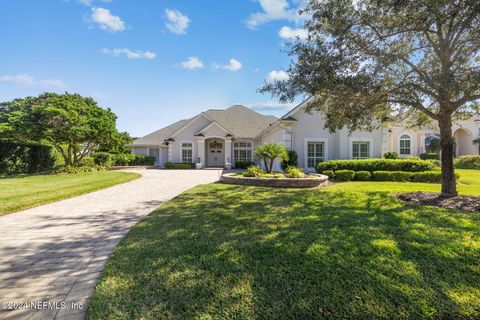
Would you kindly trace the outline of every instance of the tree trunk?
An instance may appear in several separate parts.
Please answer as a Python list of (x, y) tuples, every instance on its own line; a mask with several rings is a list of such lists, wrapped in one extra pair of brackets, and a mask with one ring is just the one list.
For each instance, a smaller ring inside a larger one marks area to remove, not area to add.
[(265, 170), (268, 172), (268, 167), (269, 169), (268, 163), (266, 158), (263, 159), (264, 161)]
[(453, 161), (454, 159), (454, 140), (452, 134), (452, 119), (451, 114), (445, 114), (447, 115), (442, 115), (438, 121), (440, 130), (441, 142), (441, 158), (442, 178), (441, 197), (453, 197), (457, 195), (456, 185)]

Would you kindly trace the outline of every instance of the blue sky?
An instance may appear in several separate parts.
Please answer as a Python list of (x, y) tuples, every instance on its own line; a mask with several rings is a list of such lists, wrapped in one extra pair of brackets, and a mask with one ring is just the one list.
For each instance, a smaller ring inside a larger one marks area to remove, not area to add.
[(281, 71), (290, 64), (284, 45), (286, 40), (306, 36), (297, 12), (303, 0), (135, 0), (1, 0), (0, 5), (0, 34), (3, 44), (0, 54), (0, 101), (37, 94), (44, 91), (75, 92), (95, 98), (102, 107), (110, 107), (118, 116), (118, 127), (136, 136), (141, 136), (177, 120), (189, 117), (209, 108), (225, 108), (233, 104), (244, 104), (264, 114), (282, 115), (292, 106), (278, 105), (276, 99), (255, 92), (263, 83), (272, 79), (282, 79), (287, 75)]

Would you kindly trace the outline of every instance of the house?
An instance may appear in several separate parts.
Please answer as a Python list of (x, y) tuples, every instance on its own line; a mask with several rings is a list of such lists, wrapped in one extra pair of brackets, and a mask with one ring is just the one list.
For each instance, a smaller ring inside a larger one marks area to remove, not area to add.
[[(371, 132), (365, 131), (348, 132), (345, 128), (332, 133), (324, 128), (324, 117), (320, 112), (308, 113), (304, 112), (308, 99), (280, 118), (260, 114), (244, 106), (236, 105), (224, 110), (210, 109), (189, 119), (179, 121), (134, 141), (132, 147), (132, 153), (155, 156), (157, 166), (161, 166), (166, 162), (183, 162), (196, 163), (198, 168), (213, 167), (235, 167), (235, 163), (242, 161), (253, 161), (254, 147), (270, 142), (282, 143), (288, 149), (297, 151), (298, 156), (298, 166), (308, 171), (314, 170), (316, 163), (327, 160), (342, 159), (381, 158), (386, 151), (396, 151), (401, 157), (416, 156), (429, 151), (436, 152), (439, 130), (434, 127), (411, 129), (403, 123), (386, 123)], [(475, 141), (480, 135), (480, 117), (455, 122), (453, 129), (456, 145), (456, 155), (479, 154), (479, 145)]]

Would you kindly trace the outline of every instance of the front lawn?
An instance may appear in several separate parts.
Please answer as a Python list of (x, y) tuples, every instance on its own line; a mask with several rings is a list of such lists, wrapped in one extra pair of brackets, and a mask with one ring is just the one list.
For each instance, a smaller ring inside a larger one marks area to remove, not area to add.
[[(135, 226), (115, 250), (92, 299), (89, 311), (89, 319), (288, 319), (347, 318), (359, 319), (480, 318), (480, 215), (457, 212), (422, 206), (408, 206), (390, 196), (389, 192), (428, 190), (439, 191), (439, 185), (406, 183), (351, 182), (316, 190), (280, 189), (214, 184), (197, 187), (166, 203)], [(478, 171), (464, 171), (460, 190), (465, 193), (480, 194), (480, 180), (472, 178)]]
[(54, 201), (83, 194), (132, 180), (138, 178), (140, 175), (133, 173), (104, 171), (106, 172), (93, 172), (74, 174), (36, 175), (29, 175), (0, 178), (0, 215)]

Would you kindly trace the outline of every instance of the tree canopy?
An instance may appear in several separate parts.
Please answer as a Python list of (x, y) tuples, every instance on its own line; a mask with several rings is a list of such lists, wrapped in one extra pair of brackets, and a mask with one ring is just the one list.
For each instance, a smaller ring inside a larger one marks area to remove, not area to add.
[(4, 137), (48, 142), (63, 156), (66, 165), (72, 165), (77, 164), (97, 146), (111, 144), (118, 140), (120, 135), (116, 128), (116, 115), (109, 109), (102, 109), (92, 98), (68, 93), (63, 94), (45, 93), (35, 97), (29, 97), (6, 102), (0, 104), (0, 134)]
[(333, 131), (345, 127), (351, 130), (362, 129), (370, 130), (394, 114), (406, 115), (411, 124), (419, 125), (435, 120), (440, 127), (442, 150), (442, 195), (456, 195), (455, 179), (453, 171), (453, 155), (452, 120), (469, 116), (479, 111), (477, 101), (480, 97), (480, 1), (463, 0), (311, 0), (303, 12), (307, 17), (306, 28), (310, 37), (305, 41), (290, 43), (289, 54), (294, 58), (287, 72), (288, 80), (268, 83), (259, 91), (271, 93), (283, 102), (291, 101), (300, 94), (313, 97), (307, 106), (307, 111), (316, 110), (323, 112), (326, 117), (326, 127)]

